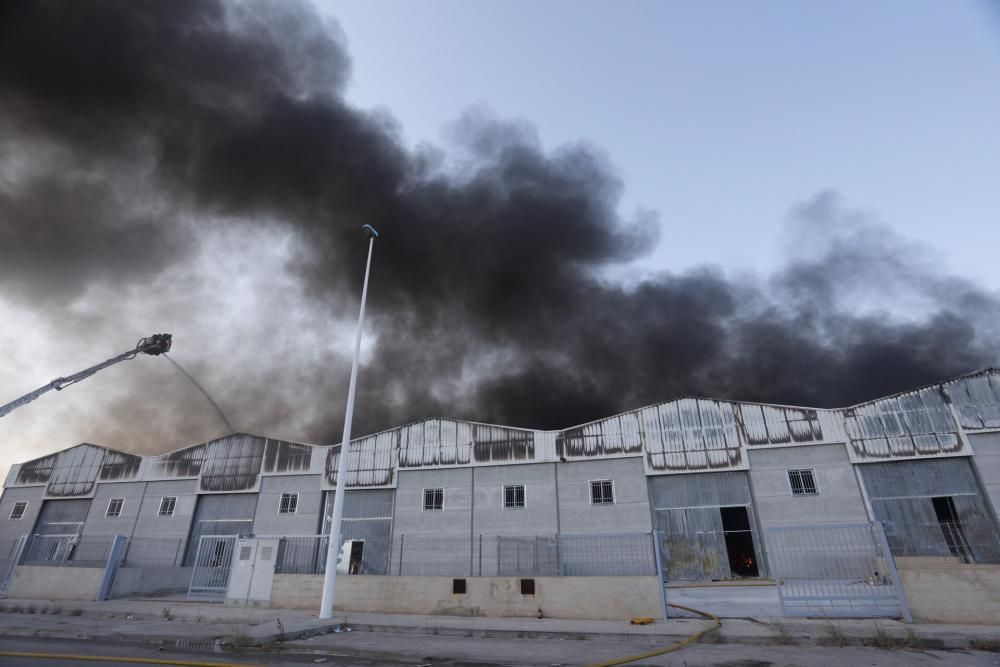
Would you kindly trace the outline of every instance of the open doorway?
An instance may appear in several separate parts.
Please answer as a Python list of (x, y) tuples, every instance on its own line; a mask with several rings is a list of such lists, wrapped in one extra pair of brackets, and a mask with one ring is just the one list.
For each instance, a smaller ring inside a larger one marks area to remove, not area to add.
[(342, 543), (337, 565), (337, 572), (341, 574), (361, 574), (363, 569), (364, 544), (364, 540), (357, 540), (347, 539)]
[(940, 527), (951, 554), (966, 563), (973, 562), (971, 550), (965, 535), (953, 498), (950, 496), (932, 497), (933, 507)]
[(364, 540), (353, 540), (351, 547), (349, 566), (349, 574), (361, 574), (362, 568), (364, 545)]
[(730, 569), (734, 576), (743, 577), (758, 577), (759, 573), (747, 507), (742, 506), (720, 507), (724, 535)]

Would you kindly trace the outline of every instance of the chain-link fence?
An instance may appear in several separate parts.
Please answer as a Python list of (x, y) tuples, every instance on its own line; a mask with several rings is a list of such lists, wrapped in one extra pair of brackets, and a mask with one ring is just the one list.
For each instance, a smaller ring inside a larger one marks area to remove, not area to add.
[[(390, 544), (387, 539), (345, 539), (339, 554), (339, 573), (426, 576), (600, 576), (655, 575), (657, 571), (653, 539), (650, 533), (598, 535), (487, 536), (449, 537), (429, 535), (400, 535)], [(328, 540), (326, 536), (289, 536), (283, 538), (278, 549), (275, 572), (288, 574), (324, 574)]]

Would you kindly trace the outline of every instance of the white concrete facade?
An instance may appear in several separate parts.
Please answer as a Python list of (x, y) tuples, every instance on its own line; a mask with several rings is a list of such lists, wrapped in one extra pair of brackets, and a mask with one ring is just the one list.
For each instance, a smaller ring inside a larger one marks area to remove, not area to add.
[[(952, 496), (957, 517), (948, 523), (980, 522), (967, 530), (966, 558), (992, 560), (1000, 550), (989, 543), (1000, 507), (1000, 371), (990, 370), (837, 411), (702, 399), (680, 399), (560, 431), (546, 432), (434, 418), (354, 440), (348, 458), (346, 519), (367, 556), (378, 553), (375, 575), (390, 574), (404, 537), (424, 536), (433, 551), (433, 538), (474, 541), (484, 537), (519, 538), (667, 533), (672, 555), (685, 553), (690, 565), (672, 571), (678, 577), (731, 577), (729, 552), (736, 550), (756, 563), (756, 576), (767, 576), (766, 533), (769, 528), (792, 525), (885, 521), (891, 544), (915, 551), (928, 546), (914, 541), (934, 532), (936, 555), (951, 548), (938, 530), (933, 509)], [(233, 435), (161, 455), (143, 457), (85, 444), (13, 467), (0, 498), (0, 566), (19, 537), (41, 532), (40, 516), (90, 503), (79, 533), (87, 539), (121, 534), (131, 539), (125, 567), (188, 566), (191, 535), (320, 536), (326, 499), (334, 487), (339, 447), (313, 446), (246, 434)], [(902, 498), (875, 498), (876, 513), (862, 471), (875, 480), (880, 465), (921, 477)], [(940, 477), (957, 460), (972, 462), (976, 480), (958, 490)], [(214, 503), (213, 515), (198, 517), (208, 498), (246, 500), (246, 516), (224, 516), (223, 503)], [(807, 470), (817, 492), (793, 494), (788, 472)], [(483, 549), (466, 546), (461, 565), (482, 574)], [(556, 548), (538, 542), (529, 557), (550, 564)], [(505, 487), (523, 488), (523, 507), (506, 507)], [(441, 507), (424, 508), (427, 490), (441, 490)], [(281, 512), (282, 494), (295, 494), (295, 511)], [(17, 502), (27, 502), (21, 519), (9, 518)], [(107, 516), (110, 502), (122, 499), (119, 516)], [(715, 559), (711, 571), (693, 567), (707, 558)], [(595, 503), (593, 483), (610, 495)], [(159, 512), (164, 498), (174, 499), (166, 517)], [(906, 522), (920, 522), (906, 539), (895, 537), (912, 528)], [(517, 547), (497, 540), (494, 549)]]
[[(816, 446), (757, 449), (750, 452), (750, 479), (758, 517), (762, 526), (863, 522), (869, 519), (860, 486), (846, 448), (842, 443)], [(788, 472), (802, 469), (812, 471), (817, 489), (817, 494), (793, 495)]]
[(990, 433), (969, 434), (970, 444), (975, 452), (974, 461), (987, 495), (991, 502), (995, 513), (1000, 516), (1000, 431)]

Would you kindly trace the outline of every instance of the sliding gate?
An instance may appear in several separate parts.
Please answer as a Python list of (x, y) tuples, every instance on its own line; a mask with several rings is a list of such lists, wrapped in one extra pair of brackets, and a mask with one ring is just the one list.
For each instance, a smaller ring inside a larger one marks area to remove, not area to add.
[(912, 621), (895, 563), (880, 523), (851, 523), (847, 524), (792, 526), (771, 528), (766, 531), (769, 561), (777, 586), (783, 616), (897, 617)]

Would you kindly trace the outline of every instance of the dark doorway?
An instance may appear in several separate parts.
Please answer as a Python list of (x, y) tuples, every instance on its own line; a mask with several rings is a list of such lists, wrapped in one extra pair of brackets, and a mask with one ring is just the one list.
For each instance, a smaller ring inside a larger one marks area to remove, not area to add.
[(973, 563), (971, 549), (968, 543), (952, 497), (948, 496), (932, 498), (933, 507), (940, 527), (951, 554), (966, 563)]
[(733, 575), (739, 577), (758, 577), (759, 573), (753, 541), (748, 510), (744, 505), (734, 507), (720, 507), (723, 528), (730, 568)]
[(360, 540), (352, 540), (348, 574), (361, 574), (362, 572), (363, 553), (364, 547), (364, 541)]

